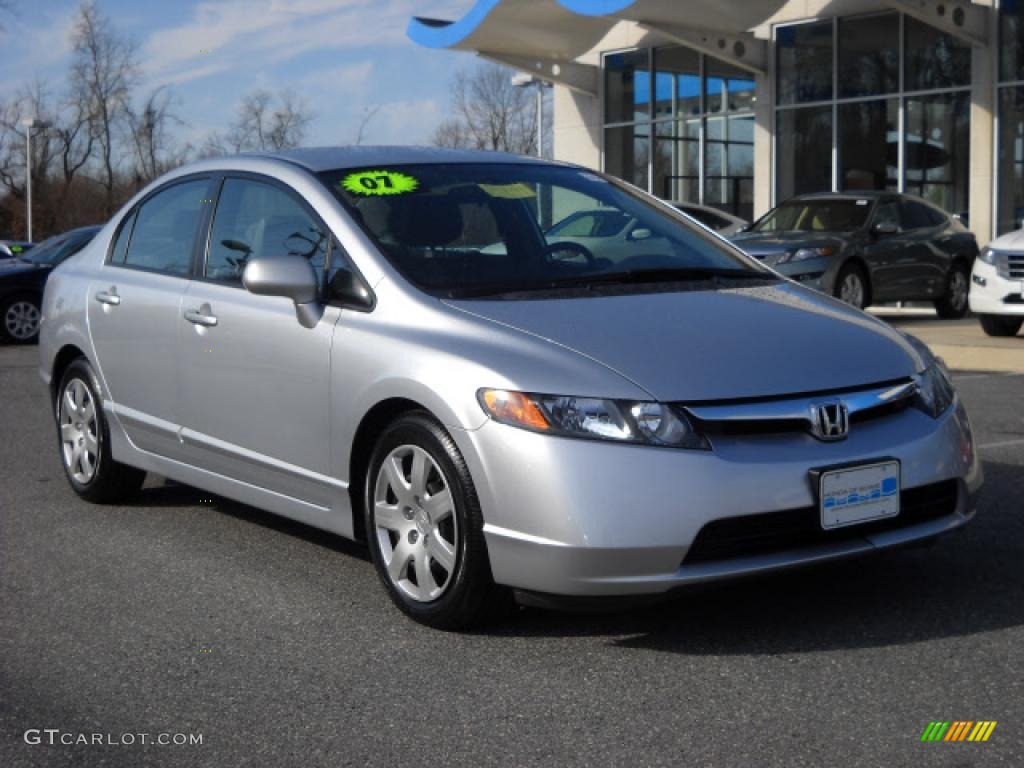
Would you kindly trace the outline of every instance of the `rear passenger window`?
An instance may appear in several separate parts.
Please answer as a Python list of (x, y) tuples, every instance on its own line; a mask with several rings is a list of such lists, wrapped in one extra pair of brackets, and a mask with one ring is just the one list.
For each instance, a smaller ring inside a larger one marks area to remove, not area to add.
[(217, 205), (205, 271), (207, 279), (239, 284), (245, 267), (251, 259), (299, 255), (308, 259), (319, 275), (323, 275), (328, 239), (327, 230), (318, 224), (294, 196), (276, 186), (252, 180), (230, 178), (225, 180)]
[(139, 208), (124, 261), (126, 265), (178, 276), (186, 276), (190, 273), (194, 239), (209, 185), (209, 180), (202, 179), (176, 184), (158, 193)]

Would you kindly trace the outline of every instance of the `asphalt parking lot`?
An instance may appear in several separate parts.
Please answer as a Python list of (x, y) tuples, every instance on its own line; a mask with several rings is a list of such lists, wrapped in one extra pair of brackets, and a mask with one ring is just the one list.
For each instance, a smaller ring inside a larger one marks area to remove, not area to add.
[[(624, 766), (1021, 766), (1024, 751), (1024, 375), (971, 372), (956, 376), (976, 429), (987, 480), (978, 517), (968, 529), (927, 549), (913, 549), (694, 592), (666, 605), (612, 615), (567, 615), (525, 609), (479, 635), (442, 634), (414, 625), (392, 609), (362, 548), (217, 497), (152, 478), (134, 505), (102, 508), (79, 502), (63, 480), (34, 348), (0, 348), (0, 766), (409, 766), (483, 765)], [(202, 745), (28, 745), (23, 738), (27, 729), (54, 729), (73, 734), (202, 734)], [(997, 720), (988, 743), (921, 743), (922, 731), (934, 720)]]

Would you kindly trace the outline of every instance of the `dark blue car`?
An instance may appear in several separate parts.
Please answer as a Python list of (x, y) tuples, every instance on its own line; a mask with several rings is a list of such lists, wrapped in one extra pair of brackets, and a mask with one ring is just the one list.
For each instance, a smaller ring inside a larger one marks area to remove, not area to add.
[(91, 241), (101, 227), (97, 226), (88, 226), (57, 235), (28, 250), (21, 251), (16, 256), (0, 261), (0, 340), (16, 343), (34, 343), (38, 337), (41, 314), (41, 301), (46, 280), (53, 268), (80, 250)]

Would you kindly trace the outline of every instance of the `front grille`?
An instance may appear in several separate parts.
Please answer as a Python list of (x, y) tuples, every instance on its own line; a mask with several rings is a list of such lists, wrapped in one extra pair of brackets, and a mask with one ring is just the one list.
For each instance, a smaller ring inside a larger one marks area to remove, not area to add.
[(1024, 304), (1024, 294), (1012, 294), (1003, 299), (1005, 304), (1009, 304), (1018, 305)]
[(819, 509), (814, 507), (719, 519), (707, 523), (699, 532), (683, 561), (683, 566), (777, 553), (861, 538), (867, 535), (896, 530), (950, 515), (956, 510), (958, 487), (956, 479), (901, 491), (901, 511), (896, 517), (832, 530), (821, 529)]
[(1005, 265), (1005, 273), (1000, 269), (1001, 276), (1007, 279), (1024, 279), (1024, 254), (1007, 254), (1001, 266)]

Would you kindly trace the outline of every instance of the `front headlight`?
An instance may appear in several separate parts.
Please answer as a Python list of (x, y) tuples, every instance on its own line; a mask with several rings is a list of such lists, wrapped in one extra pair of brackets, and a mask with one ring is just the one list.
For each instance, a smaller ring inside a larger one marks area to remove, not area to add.
[(705, 437), (698, 432), (684, 415), (661, 403), (622, 401), (593, 398), (532, 394), (505, 390), (483, 389), (478, 392), (478, 399), (486, 414), (500, 423), (536, 432), (562, 436), (710, 451), (711, 446)]
[(996, 253), (990, 249), (992, 248), (984, 247), (979, 254), (978, 259), (984, 263), (994, 266), (996, 266), (996, 260), (997, 262)]
[(786, 254), (778, 263), (788, 263), (801, 261), (821, 257), (831, 256), (836, 250), (831, 247), (820, 247), (818, 248), (802, 248), (790, 254)]
[(953, 403), (955, 398), (955, 389), (948, 370), (942, 360), (934, 357), (930, 366), (922, 373), (916, 376), (919, 388), (918, 397), (918, 404), (921, 409), (936, 419), (943, 415)]

